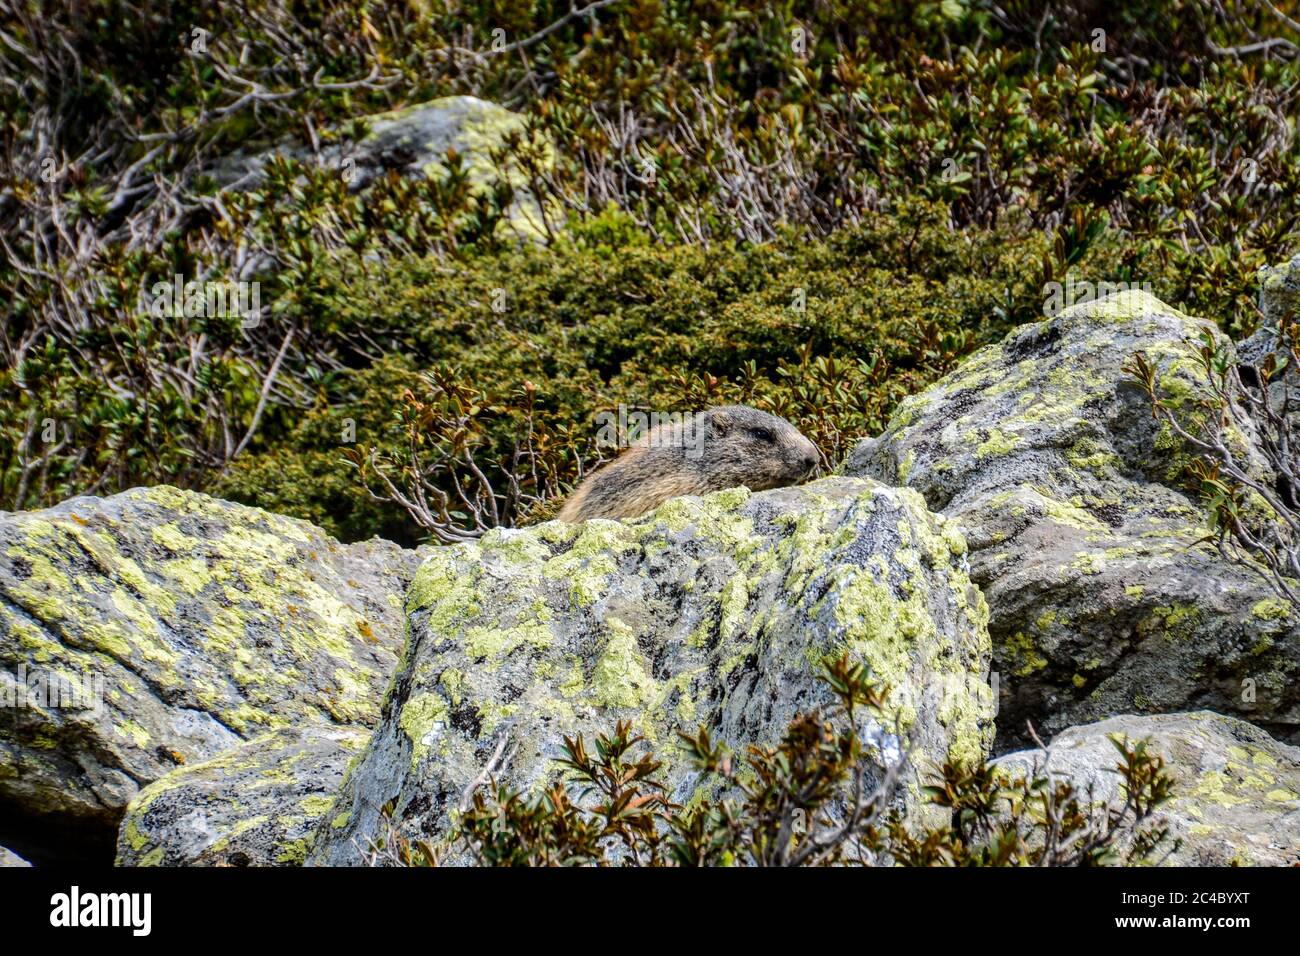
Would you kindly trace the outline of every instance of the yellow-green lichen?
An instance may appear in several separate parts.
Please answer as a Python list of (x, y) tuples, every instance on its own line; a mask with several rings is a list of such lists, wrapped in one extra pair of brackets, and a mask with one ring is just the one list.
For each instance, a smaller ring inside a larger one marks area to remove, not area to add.
[(739, 574), (732, 577), (724, 587), (720, 596), (721, 615), (720, 624), (720, 640), (729, 641), (744, 624), (744, 618), (747, 607), (748, 595), (745, 575)]
[(1274, 598), (1265, 598), (1254, 604), (1251, 609), (1252, 616), (1258, 619), (1268, 621), (1285, 619), (1290, 617), (1292, 612), (1288, 603)]
[(1003, 642), (1006, 651), (1010, 653), (1014, 662), (1014, 676), (1024, 677), (1047, 667), (1049, 662), (1038, 649), (1031, 637), (1022, 631), (1017, 631)]
[(1018, 435), (1004, 433), (1000, 428), (994, 427), (987, 430), (987, 438), (978, 445), (975, 450), (975, 458), (982, 459), (993, 456), (1004, 455), (1011, 451), (1019, 441)]
[(413, 696), (402, 707), (398, 723), (411, 742), (412, 748), (411, 766), (413, 773), (432, 746), (432, 740), (438, 735), (449, 720), (449, 707), (441, 695), (433, 693), (421, 693)]
[(1195, 603), (1159, 606), (1153, 609), (1149, 616), (1138, 624), (1138, 633), (1143, 634), (1154, 632), (1161, 634), (1169, 641), (1192, 638), (1199, 630), (1202, 623), (1202, 611)]
[(1106, 566), (1105, 554), (1081, 551), (1076, 553), (1075, 558), (1067, 567), (1071, 570), (1087, 575), (1098, 574), (1105, 570)]
[(577, 608), (589, 607), (604, 594), (615, 571), (617, 556), (632, 547), (627, 528), (619, 522), (603, 519), (593, 519), (582, 524), (580, 531), (568, 550), (543, 564), (542, 573), (547, 579), (567, 581), (570, 600)]
[(540, 650), (546, 648), (554, 639), (550, 626), (542, 621), (534, 620), (511, 627), (475, 627), (465, 631), (464, 644), (466, 654), (475, 661), (489, 660), (499, 664), (519, 647), (527, 645)]
[(608, 618), (605, 623), (609, 638), (598, 659), (593, 673), (591, 691), (593, 702), (601, 706), (620, 707), (636, 707), (659, 696), (659, 687), (650, 674), (647, 663), (637, 644), (631, 628), (616, 618)]

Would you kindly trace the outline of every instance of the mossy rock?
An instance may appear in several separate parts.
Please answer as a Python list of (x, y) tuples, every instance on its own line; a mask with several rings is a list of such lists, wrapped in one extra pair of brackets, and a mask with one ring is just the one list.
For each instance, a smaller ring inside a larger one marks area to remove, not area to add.
[(677, 498), (630, 524), (598, 519), (576, 526), (553, 522), (524, 530), (491, 533), (477, 543), (436, 550), (420, 568), (406, 598), (410, 637), (371, 743), (345, 780), (335, 818), (321, 826), (312, 861), (352, 865), (387, 824), (377, 809), (393, 800), (393, 820), (407, 835), (437, 842), (448, 837), (462, 791), (503, 747), (495, 778), (531, 792), (555, 779), (564, 736), (582, 733), (589, 741), (629, 719), (665, 763), (663, 771), (673, 801), (688, 805), (701, 783), (677, 750), (677, 731), (703, 727), (735, 748), (777, 741), (794, 715), (831, 702), (817, 674), (822, 657), (847, 650), (891, 688), (887, 716), (862, 728), (875, 746), (876, 767), (900, 754), (893, 717), (916, 750), (900, 804), (914, 818), (937, 822), (918, 794), (918, 779), (947, 759), (982, 760), (991, 741), (991, 692), (985, 680), (989, 652), (984, 601), (963, 570), (964, 543), (952, 525), (933, 516), (916, 493), (842, 477), (754, 495), (742, 488), (706, 496)]
[(329, 815), (348, 763), (369, 739), (369, 731), (356, 727), (314, 725), (270, 732), (200, 764), (176, 769), (139, 792), (129, 805), (119, 830), (116, 863), (121, 866), (301, 866), (318, 823)]
[(506, 149), (512, 139), (529, 147), (543, 172), (551, 170), (555, 155), (550, 143), (530, 133), (524, 116), (474, 96), (449, 96), (361, 118), (367, 131), (357, 142), (326, 143), (317, 156), (306, 146), (288, 141), (260, 153), (237, 152), (217, 163), (211, 174), (219, 185), (240, 189), (254, 188), (262, 182), (262, 169), (275, 156), (316, 163), (345, 175), (352, 191), (364, 190), (387, 171), (396, 170), (405, 176), (440, 180), (449, 176), (449, 150), (455, 154), (472, 192), (484, 192), (499, 180), (508, 183), (516, 194), (499, 231), (502, 238), (538, 241), (562, 226), (564, 213), (553, 206), (545, 210), (528, 189), (529, 178), (517, 164), (498, 165), (493, 154)]
[[(16, 695), (17, 681), (90, 691), (85, 699), (29, 695), (0, 726), (0, 808), (26, 817), (20, 837), (39, 845), (43, 833), (73, 824), (85, 831), (114, 833), (123, 808), (141, 787), (176, 768), (205, 760), (271, 729), (315, 723), (369, 726), (404, 639), (401, 598), (419, 557), (381, 540), (343, 546), (308, 523), (168, 487), (155, 487), (105, 498), (80, 497), (44, 511), (0, 514), (0, 693)], [(0, 837), (16, 846), (17, 836), (6, 832)]]
[[(1239, 720), (1206, 711), (1150, 716), (1125, 715), (1062, 731), (1049, 744), (1050, 758), (1045, 765), (1051, 777), (1069, 782), (1077, 789), (1118, 809), (1124, 799), (1116, 766), (1119, 755), (1111, 740), (1147, 741), (1149, 751), (1162, 757), (1174, 780), (1172, 799), (1157, 809), (1152, 824), (1169, 828), (1168, 850), (1181, 843), (1172, 853), (1157, 852), (1156, 861), (1176, 866), (1300, 866), (1300, 749), (1278, 742), (1260, 729)], [(1009, 753), (994, 764), (1017, 777), (1044, 766), (1042, 750)]]
[[(1180, 481), (1187, 454), (1153, 419), (1148, 398), (1124, 368), (1139, 349), (1156, 365), (1162, 395), (1187, 398), (1176, 413), (1195, 416), (1199, 408), (1189, 398), (1205, 386), (1195, 356), (1205, 329), (1230, 348), (1209, 322), (1187, 316), (1144, 292), (1124, 292), (1076, 306), (1049, 320), (1026, 326), (979, 352), (929, 389), (904, 401), (884, 434), (857, 446), (843, 470), (917, 489), (931, 506), (962, 526), (970, 542), (972, 575), (989, 601), (995, 666), (1000, 678), (999, 749), (1025, 745), (1025, 720), (1047, 732), (1117, 714), (1171, 712), (1204, 706), (1260, 724), (1282, 739), (1300, 740), (1300, 622), (1253, 573), (1225, 561), (1204, 539), (1207, 516)], [(1252, 435), (1236, 432), (1228, 436), (1252, 468), (1263, 469)]]

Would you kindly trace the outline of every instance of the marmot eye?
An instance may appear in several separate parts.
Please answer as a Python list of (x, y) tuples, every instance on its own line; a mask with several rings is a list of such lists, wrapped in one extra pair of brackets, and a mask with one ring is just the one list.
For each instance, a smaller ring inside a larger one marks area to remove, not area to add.
[(770, 443), (774, 443), (775, 438), (772, 432), (766, 428), (758, 427), (760, 428), (752, 428), (749, 430), (752, 437), (759, 441)]

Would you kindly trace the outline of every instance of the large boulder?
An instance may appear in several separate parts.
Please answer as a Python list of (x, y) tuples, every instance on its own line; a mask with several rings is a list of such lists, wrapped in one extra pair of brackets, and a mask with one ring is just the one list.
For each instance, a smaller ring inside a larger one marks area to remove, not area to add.
[[(1246, 718), (1286, 740), (1300, 739), (1300, 622), (1252, 572), (1226, 561), (1205, 541), (1206, 516), (1178, 479), (1187, 454), (1166, 425), (1153, 418), (1147, 396), (1124, 369), (1136, 351), (1144, 351), (1157, 368), (1161, 392), (1181, 403), (1177, 414), (1196, 415), (1195, 394), (1203, 385), (1195, 355), (1203, 330), (1228, 347), (1209, 322), (1189, 317), (1143, 292), (1124, 292), (1076, 306), (1049, 320), (1017, 329), (999, 344), (983, 349), (931, 388), (902, 402), (884, 434), (855, 448), (843, 470), (916, 489), (931, 506), (963, 526), (971, 549), (972, 576), (989, 600), (995, 667), (1000, 681), (999, 748), (1023, 744), (1026, 719), (1048, 734), (1108, 715), (1209, 709)], [(1249, 434), (1229, 436), (1245, 460), (1260, 468)]]
[(141, 787), (178, 767), (199, 762), (271, 729), (314, 723), (370, 726), (378, 717), (378, 704), (405, 637), (401, 600), (419, 557), (385, 541), (342, 545), (308, 523), (162, 486), (101, 499), (84, 496), (40, 512), (0, 513), (0, 696), (15, 705), (0, 726), (0, 839), (34, 860), (109, 855), (122, 810)]
[(448, 151), (454, 151), (471, 190), (482, 192), (500, 180), (510, 183), (516, 194), (501, 228), (503, 234), (526, 240), (540, 239), (561, 226), (564, 213), (548, 205), (546, 210), (530, 190), (530, 179), (520, 162), (497, 163), (493, 153), (508, 149), (514, 140), (546, 171), (554, 162), (553, 146), (529, 130), (524, 116), (473, 96), (451, 96), (365, 117), (366, 134), (353, 143), (338, 132), (316, 153), (306, 145), (287, 142), (261, 152), (238, 152), (220, 161), (211, 172), (216, 182), (225, 188), (250, 189), (262, 184), (266, 164), (276, 157), (316, 164), (344, 175), (352, 192), (367, 190), (378, 177), (394, 170), (407, 177), (443, 179), (449, 174)]
[(1113, 740), (1148, 741), (1148, 750), (1162, 757), (1174, 780), (1171, 800), (1159, 807), (1152, 823), (1168, 827), (1171, 848), (1177, 840), (1182, 844), (1162, 861), (1169, 865), (1235, 866), (1300, 866), (1300, 749), (1280, 743), (1256, 727), (1233, 718), (1205, 711), (1149, 716), (1125, 715), (1062, 731), (1049, 744), (1050, 758), (1038, 749), (1005, 755), (993, 763), (1015, 777), (1046, 770), (1052, 778), (1070, 782), (1079, 791), (1118, 808), (1124, 801)]
[[(630, 524), (597, 519), (578, 526), (553, 521), (527, 530), (492, 531), (479, 542), (438, 549), (420, 568), (406, 599), (410, 638), (369, 746), (348, 774), (332, 817), (321, 828), (310, 859), (321, 864), (356, 864), (391, 823), (413, 838), (445, 839), (464, 790), (489, 768), (499, 781), (532, 791), (555, 778), (564, 735), (584, 734), (588, 742), (628, 718), (666, 763), (663, 772), (674, 801), (687, 803), (700, 782), (676, 748), (676, 732), (703, 726), (734, 747), (776, 742), (795, 714), (828, 703), (831, 695), (816, 676), (822, 656), (848, 649), (893, 689), (889, 708), (914, 746), (912, 771), (899, 803), (906, 811), (935, 823), (939, 814), (920, 800), (916, 779), (947, 759), (977, 760), (985, 756), (992, 734), (985, 603), (963, 569), (966, 546), (952, 524), (931, 515), (917, 493), (841, 478), (752, 495), (745, 489), (675, 499)], [(888, 717), (862, 728), (876, 744), (877, 769), (900, 755), (894, 722)]]
[(346, 767), (370, 738), (367, 729), (347, 726), (312, 725), (273, 731), (228, 750), (207, 761), (173, 771), (139, 792), (128, 806), (119, 830), (116, 863), (121, 866), (295, 866), (303, 863), (313, 835), (322, 819), (328, 818)]

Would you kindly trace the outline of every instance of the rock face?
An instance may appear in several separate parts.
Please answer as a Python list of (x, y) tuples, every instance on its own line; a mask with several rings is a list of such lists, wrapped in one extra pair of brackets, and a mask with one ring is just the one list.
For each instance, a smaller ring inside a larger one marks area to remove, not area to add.
[[(734, 747), (775, 741), (795, 714), (830, 701), (815, 673), (822, 655), (848, 648), (895, 690), (891, 701), (915, 745), (913, 768), (919, 772), (948, 757), (981, 758), (991, 739), (986, 608), (963, 569), (965, 544), (952, 526), (929, 513), (916, 493), (843, 478), (752, 495), (744, 489), (676, 499), (630, 524), (595, 519), (577, 527), (554, 521), (527, 530), (490, 533), (478, 543), (438, 549), (421, 565), (406, 600), (410, 637), (371, 743), (351, 771), (309, 858), (319, 864), (355, 864), (384, 826), (378, 809), (391, 799), (408, 837), (445, 838), (452, 810), (501, 747), (496, 779), (529, 789), (554, 778), (564, 735), (607, 733), (619, 719), (630, 719), (666, 763), (664, 774), (674, 800), (686, 803), (698, 782), (673, 747), (677, 730), (703, 726)], [(864, 728), (886, 756), (898, 756), (891, 723)], [(919, 805), (913, 776), (902, 799), (909, 812), (924, 816), (935, 811)]]
[[(1273, 378), (1268, 387), (1270, 406), (1276, 411), (1288, 406), (1292, 411), (1288, 418), (1288, 437), (1291, 448), (1300, 447), (1300, 415), (1294, 410), (1300, 410), (1300, 378), (1289, 354), (1289, 347), (1279, 341), (1279, 326), (1288, 313), (1300, 320), (1300, 256), (1296, 256), (1286, 264), (1260, 269), (1260, 306), (1264, 320), (1253, 335), (1236, 345), (1238, 361), (1260, 370), (1272, 361), (1287, 368), (1284, 373)], [(1251, 378), (1256, 380), (1260, 377), (1257, 371)]]
[(4, 847), (0, 847), (0, 868), (8, 867), (13, 868), (29, 867), (31, 864), (11, 851)]
[(362, 191), (391, 169), (408, 176), (442, 178), (448, 174), (448, 150), (454, 150), (472, 188), (484, 189), (503, 176), (517, 192), (503, 229), (524, 240), (540, 239), (561, 226), (563, 215), (558, 210), (544, 209), (529, 191), (529, 177), (517, 166), (499, 170), (492, 158), (492, 152), (503, 147), (512, 136), (527, 144), (541, 166), (548, 170), (554, 161), (551, 145), (527, 133), (524, 117), (498, 105), (469, 95), (443, 98), (364, 118), (370, 131), (357, 142), (323, 146), (317, 159), (307, 147), (285, 144), (257, 154), (236, 154), (223, 160), (211, 174), (220, 185), (237, 189), (254, 188), (261, 180), (263, 167), (275, 156), (316, 163), (345, 175), (352, 191)]
[[(1240, 360), (1253, 365), (1260, 365), (1270, 353), (1274, 353), (1278, 346), (1278, 330), (1283, 318), (1289, 314), (1300, 317), (1300, 254), (1286, 263), (1275, 266), (1262, 268), (1259, 273), (1260, 289), (1259, 306), (1264, 319), (1255, 334), (1238, 344), (1237, 353)], [(1294, 369), (1290, 378), (1294, 381)]]
[[(0, 839), (34, 859), (37, 851), (73, 858), (110, 848), (122, 809), (140, 788), (177, 767), (200, 762), (270, 729), (316, 723), (370, 726), (404, 638), (400, 599), (419, 559), (393, 544), (378, 541), (344, 546), (307, 523), (161, 486), (100, 499), (78, 497), (46, 511), (0, 515), (0, 695), (13, 705), (0, 725)], [(72, 833), (70, 845), (59, 846), (59, 833)]]
[(1260, 273), (1260, 307), (1265, 317), (1265, 324), (1275, 328), (1287, 313), (1300, 313), (1300, 255), (1296, 255), (1289, 262), (1276, 266), (1263, 268)]
[[(1164, 861), (1169, 865), (1225, 866), (1230, 865), (1289, 866), (1300, 864), (1300, 749), (1280, 743), (1256, 727), (1235, 719), (1203, 711), (1155, 716), (1123, 716), (1063, 731), (1050, 742), (1049, 774), (1068, 780), (1082, 793), (1093, 787), (1096, 798), (1118, 806), (1123, 800), (1115, 767), (1117, 754), (1109, 739), (1149, 740), (1149, 750), (1162, 756), (1175, 781), (1172, 799), (1157, 811), (1158, 821), (1169, 828), (1170, 838), (1181, 840), (1183, 845)], [(1042, 750), (1006, 754), (994, 763), (1022, 776), (1036, 764), (1042, 767)]]
[(174, 771), (142, 790), (129, 805), (120, 827), (116, 863), (125, 866), (149, 865), (284, 866), (300, 865), (320, 820), (328, 818), (347, 764), (369, 740), (369, 732), (361, 727), (311, 726), (272, 732), (228, 750), (206, 762)]
[[(972, 575), (989, 601), (995, 666), (1000, 678), (999, 747), (1022, 745), (1025, 719), (1047, 733), (1114, 714), (1169, 712), (1202, 708), (1239, 715), (1285, 739), (1300, 739), (1300, 626), (1290, 610), (1250, 573), (1224, 562), (1209, 545), (1197, 543), (1206, 530), (1202, 511), (1177, 485), (1183, 453), (1166, 426), (1153, 420), (1147, 397), (1122, 369), (1136, 350), (1144, 350), (1159, 370), (1162, 393), (1185, 401), (1196, 388), (1199, 374), (1193, 356), (1201, 330), (1213, 328), (1139, 292), (1125, 292), (1069, 309), (1053, 319), (1021, 328), (973, 357), (930, 389), (904, 401), (883, 435), (857, 446), (843, 470), (920, 490), (930, 506), (962, 525), (970, 543)], [(1249, 454), (1251, 437), (1237, 434), (1233, 439)]]

